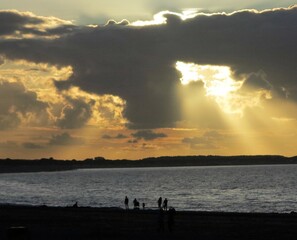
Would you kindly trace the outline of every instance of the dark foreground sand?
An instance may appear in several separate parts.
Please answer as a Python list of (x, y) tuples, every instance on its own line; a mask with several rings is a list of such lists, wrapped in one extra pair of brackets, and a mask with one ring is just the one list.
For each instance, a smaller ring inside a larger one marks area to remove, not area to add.
[[(165, 215), (165, 229), (163, 232), (158, 230), (159, 225), (159, 212), (151, 210), (134, 210), (87, 208), (60, 208), (46, 207), (0, 206), (0, 239), (25, 239), (22, 232), (28, 232), (30, 240), (75, 240), (124, 239), (201, 239), (205, 240), (210, 239), (216, 239), (220, 240), (225, 239), (231, 240), (252, 239), (297, 239), (297, 214), (268, 214), (234, 213), (194, 212), (181, 212), (177, 211), (175, 215), (175, 226), (173, 232), (169, 232), (167, 225), (167, 215)], [(19, 227), (22, 226), (26, 229), (15, 229), (11, 230), (11, 227)]]

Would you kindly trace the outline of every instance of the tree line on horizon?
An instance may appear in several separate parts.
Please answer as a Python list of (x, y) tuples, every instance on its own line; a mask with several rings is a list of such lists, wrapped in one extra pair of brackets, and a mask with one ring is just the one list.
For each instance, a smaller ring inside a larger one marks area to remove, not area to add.
[(88, 158), (84, 160), (57, 160), (53, 158), (44, 158), (32, 160), (18, 159), (0, 159), (0, 173), (11, 172), (25, 172), (48, 171), (60, 171), (87, 168), (112, 168), (135, 167), (163, 167), (186, 166), (216, 166), (223, 165), (221, 166), (230, 165), (256, 165), (279, 164), (297, 164), (297, 156), (292, 157), (288, 157), (276, 155), (258, 155), (250, 156), (246, 155), (236, 156), (219, 156), (211, 155), (205, 156), (199, 155), (201, 156), (167, 156), (146, 158), (139, 160), (129, 160), (125, 159), (117, 160), (110, 160), (100, 157)]

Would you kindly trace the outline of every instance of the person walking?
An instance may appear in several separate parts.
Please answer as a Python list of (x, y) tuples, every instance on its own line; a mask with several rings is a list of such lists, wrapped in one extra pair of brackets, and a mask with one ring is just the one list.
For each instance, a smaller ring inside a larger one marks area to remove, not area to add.
[(163, 208), (166, 212), (167, 211), (168, 205), (168, 200), (169, 199), (165, 198), (163, 204)]
[(126, 210), (130, 209), (129, 208), (129, 200), (127, 196), (126, 195), (124, 202)]
[(158, 204), (158, 208), (160, 209), (162, 204), (162, 197), (159, 197), (158, 202), (157, 200)]
[(135, 197), (134, 201), (133, 199), (134, 209), (139, 209), (139, 203), (137, 199)]

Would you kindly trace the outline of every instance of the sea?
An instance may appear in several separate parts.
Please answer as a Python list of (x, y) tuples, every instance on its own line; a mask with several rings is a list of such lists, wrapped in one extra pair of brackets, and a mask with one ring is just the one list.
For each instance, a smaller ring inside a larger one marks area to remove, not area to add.
[(39, 206), (43, 205), (50, 206), (72, 206), (76, 201), (80, 207), (101, 207), (124, 208), (124, 200), (126, 195), (129, 199), (129, 205), (132, 209), (132, 201), (136, 198), (140, 203), (141, 209), (144, 202), (146, 209), (156, 209), (158, 197), (168, 198), (168, 206), (174, 207), (176, 210), (193, 211), (243, 212), (264, 212), (285, 213), (297, 211), (297, 165), (258, 165), (256, 166), (218, 166), (184, 167), (140, 168), (81, 169), (77, 170), (53, 172), (15, 173), (0, 174), (0, 204)]

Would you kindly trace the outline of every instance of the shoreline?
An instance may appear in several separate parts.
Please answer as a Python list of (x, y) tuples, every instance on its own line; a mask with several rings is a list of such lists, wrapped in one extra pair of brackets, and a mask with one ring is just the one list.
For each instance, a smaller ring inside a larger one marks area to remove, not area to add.
[[(57, 205), (35, 204), (37, 205), (32, 204), (28, 204), (6, 203), (0, 203), (0, 209), (19, 208), (38, 209), (42, 208), (51, 209), (88, 209), (92, 209), (98, 211), (127, 211), (125, 207), (115, 206), (105, 206), (105, 207), (78, 205), (77, 207), (73, 207), (73, 205)], [(203, 210), (199, 210), (185, 209), (175, 208), (175, 210), (181, 213), (190, 214), (209, 214), (220, 215), (218, 214), (225, 215), (239, 215), (243, 214), (248, 215), (288, 215), (297, 214), (297, 208), (295, 211), (294, 209), (286, 211), (281, 212), (273, 211), (268, 212), (254, 211), (237, 211)], [(159, 210), (158, 207), (147, 207), (144, 209), (140, 207), (134, 210), (132, 206), (127, 210), (131, 211), (150, 212), (155, 212)], [(173, 207), (172, 205), (167, 208)]]
[[(62, 206), (58, 205), (59, 206), (53, 205), (45, 205), (47, 204), (41, 205), (26, 204), (6, 203), (0, 203), (0, 209), (6, 209), (12, 208), (10, 209), (16, 208), (16, 209), (20, 208), (37, 209), (43, 208), (50, 209), (90, 209), (102, 211), (106, 211), (110, 210), (115, 211), (127, 211), (154, 212), (159, 210), (158, 207), (151, 207), (143, 209), (141, 207), (137, 209), (133, 209), (131, 206), (128, 210), (123, 207), (115, 206), (98, 207), (94, 206), (84, 206), (80, 205), (76, 207), (69, 205)], [(295, 212), (294, 210), (286, 212), (259, 212), (237, 211), (214, 211), (202, 210), (198, 210), (176, 209), (175, 207), (175, 210), (181, 213), (189, 214), (193, 213), (194, 214), (198, 213), (203, 214), (209, 214), (207, 213), (216, 214), (221, 214), (225, 215), (234, 214), (234, 215), (238, 214), (265, 215), (285, 215), (296, 214), (297, 217), (297, 208)], [(171, 207), (173, 206), (169, 206), (169, 208)]]
[(0, 175), (3, 174), (14, 174), (21, 173), (19, 174), (34, 173), (43, 173), (60, 172), (64, 172), (82, 170), (100, 170), (105, 169), (103, 170), (110, 169), (135, 169), (164, 168), (181, 168), (186, 167), (184, 168), (199, 167), (246, 167), (259, 166), (257, 167), (266, 166), (282, 166), (297, 165), (297, 161), (296, 163), (274, 163), (260, 164), (262, 163), (254, 164), (234, 164), (226, 165), (228, 164), (208, 165), (177, 165), (169, 166), (171, 165), (165, 166), (138, 166), (122, 167), (118, 166), (98, 167), (88, 167), (77, 168), (55, 169), (12, 169), (14, 170), (8, 169), (10, 170), (4, 169), (0, 169)]
[(176, 211), (174, 218), (175, 225), (171, 233), (167, 227), (169, 216), (168, 212), (164, 213), (164, 231), (158, 230), (160, 221), (160, 215), (158, 210), (125, 210), (121, 208), (68, 207), (61, 207), (10, 205), (0, 205), (0, 239), (9, 239), (7, 233), (12, 227), (23, 227), (30, 235), (30, 240), (65, 239), (81, 240), (110, 239), (221, 239), (296, 239), (297, 231), (296, 227), (297, 223), (297, 213), (258, 213), (224, 212)]
[(20, 159), (0, 159), (0, 173), (14, 173), (37, 172), (65, 171), (81, 169), (93, 169), (100, 168), (98, 169), (111, 168), (143, 168), (150, 167), (148, 168), (161, 167), (183, 167), (206, 166), (241, 166), (264, 165), (286, 165), (297, 164), (297, 156), (288, 157), (277, 155), (241, 155), (235, 156), (197, 155), (199, 156), (192, 155), (188, 156), (164, 156), (147, 158), (135, 160), (119, 159), (113, 160), (109, 160), (102, 157), (89, 158), (84, 160), (60, 160), (52, 158), (44, 158), (32, 160)]

